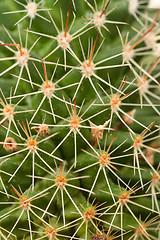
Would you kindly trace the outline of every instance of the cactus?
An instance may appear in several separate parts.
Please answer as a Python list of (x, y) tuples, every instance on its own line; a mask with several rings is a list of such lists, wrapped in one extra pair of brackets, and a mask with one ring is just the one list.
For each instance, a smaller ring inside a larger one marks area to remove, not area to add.
[(160, 152), (159, 131), (160, 117), (159, 67), (160, 55), (159, 30), (160, 18), (159, 1), (151, 0), (127, 0), (123, 1), (115, 0), (75, 0), (69, 1), (57, 0), (1, 0), (0, 5), (1, 10), (0, 19), (0, 60), (1, 64), (0, 77), (0, 158), (0, 239), (50, 239), (60, 239), (109, 240), (113, 239), (128, 240), (160, 239), (160, 197), (160, 168), (159, 157)]

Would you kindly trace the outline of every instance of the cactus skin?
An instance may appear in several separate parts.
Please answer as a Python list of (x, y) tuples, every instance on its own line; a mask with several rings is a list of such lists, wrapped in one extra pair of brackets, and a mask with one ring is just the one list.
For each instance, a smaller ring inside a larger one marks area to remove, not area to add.
[[(51, 0), (43, 0), (38, 7), (41, 18), (34, 14), (37, 8), (30, 9), (29, 17), (24, 18), (17, 26), (13, 26), (24, 16), (24, 12), (14, 13), (9, 12), (23, 10), (24, 6), (13, 0), (2, 0), (0, 4), (0, 90), (0, 168), (0, 239), (62, 239), (107, 240), (118, 239), (122, 240), (159, 239), (160, 235), (160, 223), (159, 219), (160, 207), (160, 182), (159, 159), (160, 150), (159, 133), (160, 118), (159, 63), (160, 54), (158, 25), (160, 21), (159, 10), (146, 8), (148, 3), (139, 3), (146, 9), (136, 9), (134, 14), (128, 10), (137, 6), (128, 6), (133, 2), (128, 0), (124, 1), (115, 0), (109, 1), (76, 0), (72, 1), (59, 0), (55, 2)], [(126, 49), (122, 44), (127, 34), (130, 46)], [(18, 1), (25, 5), (26, 1)], [(27, 46), (25, 43), (27, 35)]]

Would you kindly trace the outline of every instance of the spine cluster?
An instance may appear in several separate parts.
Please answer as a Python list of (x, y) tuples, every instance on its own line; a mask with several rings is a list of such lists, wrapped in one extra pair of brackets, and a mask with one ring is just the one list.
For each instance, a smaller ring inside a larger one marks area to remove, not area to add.
[(160, 59), (160, 3), (156, 0), (93, 0), (74, 0), (70, 1), (62, 0), (8, 0), (0, 2), (0, 7), (2, 11), (0, 18), (0, 116), (0, 239), (21, 239), (25, 240), (42, 239), (56, 240), (61, 239), (108, 240), (116, 239), (125, 240), (160, 240), (160, 165), (159, 161), (160, 147), (159, 133), (160, 101), (159, 65)]

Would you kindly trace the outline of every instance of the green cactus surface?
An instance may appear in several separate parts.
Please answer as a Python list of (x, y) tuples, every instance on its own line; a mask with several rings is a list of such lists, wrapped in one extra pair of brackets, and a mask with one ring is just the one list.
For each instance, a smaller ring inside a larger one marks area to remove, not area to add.
[(160, 240), (160, 164), (159, 160), (160, 152), (160, 141), (159, 137), (160, 121), (160, 1), (154, 0), (0, 0), (0, 7), (0, 185), (0, 239), (12, 240), (16, 239), (21, 240), (45, 239), (52, 240), (70, 239), (89, 240)]

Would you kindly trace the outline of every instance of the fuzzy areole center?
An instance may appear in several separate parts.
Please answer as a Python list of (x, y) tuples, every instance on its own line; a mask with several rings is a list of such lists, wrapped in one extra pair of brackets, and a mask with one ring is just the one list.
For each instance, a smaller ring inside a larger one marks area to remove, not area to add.
[(152, 183), (151, 181), (152, 186), (156, 186), (156, 185), (160, 184), (160, 177), (156, 172), (152, 177)]
[(145, 234), (146, 235), (145, 229), (145, 225), (143, 223), (143, 225), (138, 227), (136, 231), (136, 235), (141, 236), (143, 236)]
[(88, 60), (87, 60), (82, 64), (81, 69), (81, 70), (84, 76), (87, 78), (93, 75), (94, 74), (95, 66), (93, 62), (91, 60), (91, 62)]
[(21, 51), (20, 53), (20, 51), (16, 52), (16, 56), (17, 62), (19, 65), (19, 66), (23, 67), (26, 66), (29, 58), (29, 54), (27, 49), (26, 48), (22, 48)]
[(144, 38), (144, 40), (147, 46), (153, 48), (155, 47), (156, 43), (156, 37), (154, 33), (153, 32), (149, 32)]
[(148, 8), (155, 9), (153, 8), (157, 9), (160, 8), (160, 4), (159, 0), (149, 0)]
[(121, 103), (121, 101), (118, 95), (119, 94), (115, 95), (111, 98), (110, 102), (111, 106), (111, 107), (114, 112), (117, 111), (118, 111), (119, 107)]
[(54, 239), (56, 234), (56, 232), (54, 228), (48, 227), (46, 231), (46, 235), (48, 236), (49, 240)]
[(62, 49), (65, 49), (69, 48), (70, 45), (69, 45), (71, 41), (71, 35), (68, 33), (67, 32), (65, 36), (65, 32), (63, 32), (59, 34), (57, 38), (58, 44)]
[(141, 136), (139, 136), (135, 138), (134, 143), (134, 147), (138, 149), (139, 147), (140, 149), (143, 143), (143, 140)]
[(129, 0), (129, 5), (128, 10), (130, 14), (135, 14), (135, 13), (138, 8), (139, 4), (138, 0)]
[(96, 27), (100, 27), (104, 25), (105, 21), (106, 21), (105, 16), (103, 13), (101, 16), (101, 12), (95, 12), (93, 18), (94, 23)]
[(93, 208), (91, 208), (87, 210), (86, 211), (84, 214), (84, 219), (85, 221), (89, 221), (95, 216), (95, 212)]
[(24, 197), (23, 197), (20, 202), (21, 206), (26, 210), (29, 209), (30, 205), (30, 202), (28, 198)]
[(8, 119), (13, 119), (14, 111), (12, 107), (8, 105), (8, 106), (5, 107), (3, 111), (4, 116)]
[(36, 140), (32, 139), (30, 139), (27, 141), (27, 145), (28, 149), (32, 151), (33, 152), (37, 151), (36, 150), (37, 144)]
[(79, 127), (80, 122), (78, 118), (72, 118), (70, 122), (70, 126), (72, 130), (72, 131), (76, 132)]
[(27, 13), (29, 17), (33, 19), (34, 18), (35, 18), (37, 11), (37, 4), (34, 2), (28, 2), (27, 7)]
[(140, 93), (142, 94), (147, 92), (148, 90), (149, 85), (147, 80), (139, 79), (138, 81), (138, 85)]
[(99, 159), (100, 164), (103, 168), (104, 167), (109, 164), (109, 159), (110, 159), (108, 154), (102, 154)]
[(119, 199), (121, 204), (123, 205), (127, 203), (129, 199), (129, 195), (126, 191), (125, 193), (122, 193)]
[(58, 187), (62, 189), (62, 187), (63, 189), (66, 183), (66, 180), (64, 176), (60, 176), (58, 177), (57, 177), (55, 181)]
[(42, 86), (42, 89), (44, 93), (44, 95), (48, 97), (49, 98), (51, 98), (53, 95), (54, 89), (55, 91), (54, 85), (50, 82), (46, 82), (48, 83), (44, 83)]
[(128, 45), (124, 47), (123, 52), (123, 58), (124, 62), (128, 62), (132, 59), (134, 58), (134, 49), (132, 49), (130, 45)]

